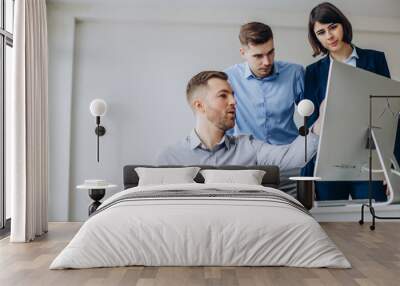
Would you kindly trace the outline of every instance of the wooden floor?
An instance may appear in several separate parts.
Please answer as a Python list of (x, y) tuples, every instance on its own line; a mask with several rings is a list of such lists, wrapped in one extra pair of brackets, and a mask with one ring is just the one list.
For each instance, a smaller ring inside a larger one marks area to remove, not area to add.
[(48, 270), (49, 264), (68, 242), (80, 227), (81, 223), (50, 223), (49, 234), (31, 243), (25, 244), (10, 244), (7, 238), (0, 241), (0, 286), (13, 285), (66, 285), (70, 286), (81, 285), (135, 285), (139, 286), (165, 285), (169, 286), (190, 285), (252, 285), (256, 286), (267, 285), (394, 285), (400, 285), (400, 223), (392, 222), (378, 222), (376, 231), (369, 231), (368, 224), (361, 226), (356, 223), (322, 223), (323, 227), (349, 260), (354, 268), (348, 270), (336, 269), (312, 269), (281, 267), (131, 267), (76, 270)]

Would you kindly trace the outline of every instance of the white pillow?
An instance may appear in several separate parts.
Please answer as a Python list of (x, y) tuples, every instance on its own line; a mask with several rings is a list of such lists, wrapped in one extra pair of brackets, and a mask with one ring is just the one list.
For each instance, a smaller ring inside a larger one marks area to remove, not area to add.
[(136, 167), (135, 170), (139, 177), (139, 186), (152, 185), (175, 184), (194, 183), (194, 179), (201, 168), (197, 167), (193, 167), (171, 168), (156, 168)]
[(206, 183), (231, 183), (244, 184), (257, 185), (261, 185), (264, 176), (266, 172), (262, 170), (223, 170), (205, 169), (200, 172), (204, 178)]

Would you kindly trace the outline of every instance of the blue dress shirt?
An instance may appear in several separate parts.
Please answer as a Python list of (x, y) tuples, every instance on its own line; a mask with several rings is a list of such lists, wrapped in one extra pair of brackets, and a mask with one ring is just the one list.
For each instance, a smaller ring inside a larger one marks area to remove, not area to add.
[(229, 131), (228, 134), (250, 134), (259, 140), (275, 145), (289, 144), (298, 136), (298, 130), (293, 120), (293, 116), (295, 109), (295, 104), (303, 97), (304, 83), (304, 70), (302, 66), (294, 64), (279, 61), (275, 61), (272, 75), (262, 78), (258, 78), (252, 73), (248, 64), (244, 63), (234, 65), (225, 70), (229, 78), (229, 81), (234, 91), (236, 102), (236, 123), (235, 128)]

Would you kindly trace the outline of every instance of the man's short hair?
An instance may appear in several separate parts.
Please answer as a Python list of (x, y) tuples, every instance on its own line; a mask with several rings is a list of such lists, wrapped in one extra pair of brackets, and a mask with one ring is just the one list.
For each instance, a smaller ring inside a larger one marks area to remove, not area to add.
[(215, 78), (227, 81), (228, 77), (226, 73), (219, 71), (202, 71), (191, 78), (187, 85), (186, 92), (187, 100), (190, 106), (194, 98), (194, 94), (198, 89), (202, 87), (206, 87), (209, 80), (213, 78)]
[(249, 44), (256, 45), (263, 44), (267, 42), (274, 37), (271, 29), (268, 25), (258, 22), (251, 22), (241, 26), (241, 27), (239, 35), (240, 44), (248, 46)]

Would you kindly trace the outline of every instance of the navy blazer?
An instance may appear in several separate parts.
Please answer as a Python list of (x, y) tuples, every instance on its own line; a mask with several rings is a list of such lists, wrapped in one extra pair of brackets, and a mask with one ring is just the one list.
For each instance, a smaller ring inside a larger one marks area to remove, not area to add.
[[(311, 126), (319, 116), (319, 108), (321, 103), (325, 97), (330, 64), (330, 59), (328, 55), (318, 61), (306, 67), (305, 77), (304, 98), (312, 101), (315, 106), (315, 111), (308, 121), (308, 125)], [(390, 74), (384, 53), (373, 50), (362, 49), (355, 47), (359, 58), (356, 61), (356, 66), (359, 68), (384, 76), (390, 78)]]
[[(306, 67), (305, 77), (304, 98), (312, 101), (315, 106), (315, 111), (308, 121), (308, 125), (311, 126), (316, 121), (319, 116), (319, 109), (321, 103), (325, 97), (330, 64), (330, 59), (328, 55), (318, 61)], [(383, 52), (355, 47), (359, 58), (356, 61), (356, 66), (359, 68), (384, 76), (390, 78), (390, 73), (385, 56)], [(399, 125), (396, 137), (395, 152), (394, 152), (398, 162), (400, 163), (400, 138)], [(308, 175), (312, 174), (313, 166), (311, 167), (309, 163), (306, 169), (310, 169), (305, 173)], [(400, 125), (400, 117), (399, 119), (399, 123)]]

